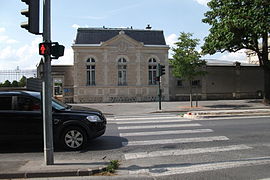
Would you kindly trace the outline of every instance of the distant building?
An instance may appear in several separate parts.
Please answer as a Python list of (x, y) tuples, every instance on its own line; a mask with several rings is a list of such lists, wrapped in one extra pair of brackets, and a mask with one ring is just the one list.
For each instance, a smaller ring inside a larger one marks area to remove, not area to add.
[[(172, 72), (172, 68), (168, 62), (168, 54), (169, 46), (166, 44), (163, 31), (159, 30), (152, 30), (150, 26), (145, 29), (119, 28), (78, 28), (76, 39), (72, 46), (74, 53), (74, 66), (52, 66), (53, 96), (66, 102), (84, 103), (89, 102), (129, 102), (152, 101), (157, 101), (158, 97), (158, 86), (156, 81), (157, 69), (157, 64), (160, 63), (166, 65), (166, 73), (161, 80), (163, 96), (163, 100), (167, 101), (172, 100), (189, 100), (189, 84), (187, 81), (173, 77)], [(204, 68), (207, 73), (205, 77), (198, 77), (192, 82), (193, 90), (199, 99), (203, 100), (210, 99), (232, 99), (255, 98), (261, 98), (263, 91), (263, 70), (257, 65), (227, 61), (211, 60), (207, 60), (207, 64)], [(38, 68), (38, 75), (42, 77), (42, 63)]]
[[(208, 73), (202, 77), (198, 77), (192, 82), (193, 90), (194, 94), (197, 94), (198, 98), (202, 100), (221, 99), (237, 99), (258, 98), (262, 98), (264, 79), (263, 70), (260, 66), (252, 64), (243, 63), (227, 61), (213, 60), (206, 60), (207, 64), (203, 69)], [(172, 76), (172, 68), (170, 68), (170, 80), (169, 84), (170, 90), (170, 100), (189, 100), (189, 83), (184, 80), (178, 79)]]
[[(248, 63), (252, 64), (256, 64), (259, 65), (259, 60), (256, 52), (255, 52), (251, 50), (246, 50), (247, 59)], [(270, 36), (268, 39), (268, 45), (269, 47), (268, 46), (269, 52), (268, 57), (270, 60)]]
[[(74, 53), (74, 102), (120, 102), (153, 101), (157, 99), (158, 88), (155, 79), (157, 72), (157, 63), (165, 64), (168, 72), (168, 55), (169, 46), (166, 44), (163, 31), (159, 30), (151, 30), (149, 26), (147, 29), (115, 28), (78, 28), (77, 35), (75, 42), (72, 46)], [(169, 100), (169, 86), (168, 81), (169, 77), (168, 73), (162, 77), (163, 100)]]

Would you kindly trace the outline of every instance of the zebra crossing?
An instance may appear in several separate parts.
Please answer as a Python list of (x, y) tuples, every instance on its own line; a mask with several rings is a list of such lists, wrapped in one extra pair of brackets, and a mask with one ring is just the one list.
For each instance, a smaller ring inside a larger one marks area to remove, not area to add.
[[(135, 116), (118, 116), (111, 120), (111, 122), (116, 123), (119, 131), (119, 135), (128, 140), (121, 143), (124, 148), (130, 148), (129, 152), (124, 153), (123, 157), (126, 162), (134, 160), (155, 161), (153, 158), (160, 158), (185, 156), (216, 153), (223, 153), (236, 151), (251, 150), (254, 148), (244, 144), (231, 144), (218, 146), (214, 145), (210, 147), (201, 147), (182, 149), (184, 148), (166, 149), (166, 150), (158, 148), (158, 146), (162, 146), (174, 144), (180, 145), (184, 144), (193, 143), (193, 144), (205, 142), (209, 143), (220, 142), (228, 142), (231, 140), (227, 137), (222, 135), (216, 136), (212, 134), (214, 131), (213, 129), (205, 128), (201, 124), (189, 119), (180, 118), (180, 116), (168, 114), (160, 114), (156, 115), (149, 115), (145, 116), (141, 115)], [(270, 162), (269, 157), (261, 157), (254, 159), (249, 158), (237, 160), (220, 162), (205, 164), (196, 164), (186, 167), (181, 165), (173, 167), (166, 165), (155, 164), (150, 167), (146, 167), (138, 169), (129, 169), (126, 173), (136, 175), (141, 174), (154, 176), (158, 176), (189, 173), (192, 172), (198, 172), (214, 170), (237, 167), (242, 167), (256, 165), (269, 164)], [(162, 167), (155, 168), (157, 165)], [(136, 148), (138, 147), (143, 147), (145, 148)]]

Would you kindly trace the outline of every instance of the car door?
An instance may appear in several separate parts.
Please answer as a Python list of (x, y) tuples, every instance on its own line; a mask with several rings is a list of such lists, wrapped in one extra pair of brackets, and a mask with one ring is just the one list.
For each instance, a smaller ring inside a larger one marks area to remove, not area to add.
[(13, 96), (14, 102), (15, 103), (14, 108), (14, 112), (13, 121), (17, 124), (18, 124), (20, 128), (17, 128), (17, 133), (20, 134), (21, 138), (26, 139), (42, 139), (43, 131), (42, 115), (41, 110), (40, 100), (37, 99), (33, 97), (29, 96), (17, 95), (19, 96)]
[(13, 112), (13, 110), (12, 95), (0, 95), (0, 140), (7, 141), (8, 141), (12, 140), (15, 135), (16, 137), (17, 132), (17, 128), (19, 128), (16, 123), (12, 120), (14, 115)]

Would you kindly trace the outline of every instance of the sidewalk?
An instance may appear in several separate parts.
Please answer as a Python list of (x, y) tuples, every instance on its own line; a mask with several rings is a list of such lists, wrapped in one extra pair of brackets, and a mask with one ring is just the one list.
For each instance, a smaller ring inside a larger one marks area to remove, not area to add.
[(54, 165), (50, 165), (46, 166), (43, 160), (39, 160), (19, 161), (13, 160), (8, 161), (0, 161), (0, 179), (26, 178), (31, 178), (54, 177), (77, 176), (88, 176), (99, 173), (105, 170), (109, 162), (91, 162), (88, 160), (56, 161)]
[[(127, 103), (102, 103), (80, 104), (75, 104), (98, 109), (105, 113), (107, 116), (138, 115), (153, 113), (169, 113), (184, 114), (192, 116), (206, 116), (225, 116), (255, 114), (270, 114), (270, 106), (266, 106), (260, 102), (262, 100), (220, 100), (216, 101), (202, 101), (198, 102), (198, 107), (190, 107), (189, 101), (181, 102), (162, 102), (162, 110), (158, 110), (158, 102)], [(40, 157), (33, 157), (32, 160), (26, 161), (19, 158), (24, 153), (18, 153), (14, 155), (12, 160), (8, 159), (0, 159), (0, 179), (46, 177), (59, 177), (70, 176), (88, 176), (103, 171), (109, 163), (108, 161), (93, 162), (89, 159), (76, 159), (75, 156), (69, 157), (70, 161), (63, 159), (65, 158), (55, 161), (55, 165), (47, 166), (44, 164), (44, 160)], [(110, 179), (120, 179), (116, 176), (114, 177), (110, 177)]]
[(158, 102), (149, 102), (127, 103), (97, 103), (77, 104), (73, 104), (75, 105), (84, 106), (99, 109), (107, 115), (114, 115), (118, 116), (125, 115), (137, 115), (153, 113), (185, 113), (191, 111), (214, 111), (221, 110), (219, 111), (228, 110), (238, 110), (249, 109), (253, 110), (258, 109), (270, 109), (270, 107), (263, 104), (261, 99), (256, 100), (224, 100), (202, 101), (198, 101), (198, 107), (195, 106), (195, 102), (193, 102), (193, 107), (190, 107), (190, 101), (166, 102), (162, 102), (162, 109), (160, 110), (157, 108), (159, 107)]

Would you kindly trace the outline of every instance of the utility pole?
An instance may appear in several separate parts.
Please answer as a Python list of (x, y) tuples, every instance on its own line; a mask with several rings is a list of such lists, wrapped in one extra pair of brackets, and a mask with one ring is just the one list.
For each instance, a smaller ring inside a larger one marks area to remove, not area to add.
[(161, 83), (161, 77), (159, 77), (158, 84), (158, 90), (159, 104), (159, 110), (161, 110), (161, 102), (162, 96)]
[(161, 110), (162, 93), (161, 86), (161, 75), (162, 77), (165, 73), (165, 65), (160, 65), (162, 64), (158, 63), (157, 68), (157, 77), (156, 77), (158, 81), (158, 92), (159, 106), (159, 110)]
[[(43, 113), (43, 117), (44, 139), (44, 158), (46, 165), (53, 165), (54, 163), (54, 159), (53, 150), (54, 152), (53, 143), (53, 133), (52, 112), (52, 91), (51, 62), (51, 58), (50, 54), (46, 54), (43, 59), (44, 63), (43, 69), (44, 71), (44, 75), (42, 83), (42, 93)], [(43, 0), (43, 42), (46, 43), (51, 43), (51, 1), (49, 0)]]

